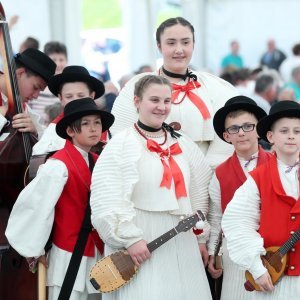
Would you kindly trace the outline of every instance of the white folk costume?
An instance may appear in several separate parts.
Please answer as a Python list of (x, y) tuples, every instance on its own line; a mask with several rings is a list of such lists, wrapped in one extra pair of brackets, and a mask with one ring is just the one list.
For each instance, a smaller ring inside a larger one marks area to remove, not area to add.
[[(232, 97), (238, 95), (238, 91), (231, 85), (227, 82), (213, 75), (203, 72), (193, 72), (197, 77), (197, 81), (189, 81), (188, 83), (183, 81), (173, 85), (172, 103), (173, 103), (171, 112), (165, 123), (177, 122), (181, 124), (181, 131), (195, 141), (206, 156), (208, 162), (213, 168), (229, 157), (233, 152), (233, 147), (222, 141), (215, 135), (212, 120), (213, 115), (218, 109), (222, 107), (227, 100)], [(115, 117), (115, 122), (111, 129), (112, 135), (132, 125), (139, 118), (133, 101), (134, 85), (140, 78), (153, 73), (143, 73), (133, 77), (125, 86), (121, 91), (115, 101), (112, 109), (112, 113)], [(155, 75), (160, 74), (155, 71)]]
[[(200, 208), (206, 216), (208, 208), (208, 185), (211, 175), (210, 169), (206, 163), (203, 155), (196, 145), (189, 139), (183, 136), (177, 139), (171, 137), (168, 132), (166, 143), (161, 146), (150, 139), (146, 141), (135, 129), (131, 127), (114, 136), (104, 149), (94, 169), (91, 188), (92, 225), (97, 229), (105, 243), (105, 255), (114, 252), (118, 249), (127, 248), (136, 242), (143, 239), (150, 242), (171, 229), (177, 225), (182, 215), (191, 214)], [(170, 299), (174, 300), (191, 299), (211, 299), (210, 291), (198, 245), (197, 238), (191, 230), (178, 235), (164, 244), (152, 253), (151, 258), (142, 264), (138, 273), (129, 284), (110, 294), (103, 294), (101, 299), (140, 300), (154, 299), (159, 300)], [(167, 181), (167, 173), (173, 169), (174, 163), (179, 167), (176, 174), (172, 173)], [(204, 242), (208, 238), (204, 235), (198, 235), (198, 241)]]
[[(216, 168), (216, 171), (212, 178), (209, 188), (209, 193), (211, 202), (208, 216), (208, 220), (211, 226), (210, 239), (209, 238), (208, 249), (209, 255), (214, 255), (216, 245), (221, 228), (221, 222), (223, 213), (227, 205), (232, 198), (236, 189), (244, 183), (249, 175), (249, 172), (256, 168), (256, 166), (263, 164), (271, 157), (271, 153), (265, 153), (261, 147), (258, 152), (252, 155), (251, 159), (247, 160), (237, 156), (235, 153), (226, 161)], [(240, 269), (236, 264), (231, 261), (228, 254), (226, 238), (224, 236), (222, 246), (223, 276), (221, 300), (243, 299), (244, 300), (251, 299), (255, 300), (252, 293), (247, 292), (244, 287), (245, 277), (245, 271)]]
[[(56, 300), (67, 270), (83, 219), (88, 199), (88, 195), (91, 178), (91, 174), (88, 165), (88, 153), (72, 145), (71, 141), (67, 141), (65, 148), (59, 151), (43, 165), (39, 169), (37, 176), (20, 194), (14, 206), (9, 219), (6, 235), (13, 248), (24, 257), (38, 257), (44, 254), (44, 248), (52, 230), (52, 236), (53, 245), (49, 253), (49, 267), (47, 271), (47, 284), (49, 288), (50, 300)], [(94, 244), (101, 240), (92, 234), (89, 235), (74, 286), (72, 291), (84, 293), (97, 293), (89, 281), (88, 275), (91, 268), (101, 256)], [(75, 297), (69, 299), (80, 299)]]
[[(274, 156), (268, 162), (251, 172), (247, 180), (236, 192), (232, 200), (228, 205), (223, 216), (222, 226), (227, 240), (227, 245), (229, 253), (231, 259), (241, 267), (250, 271), (255, 280), (267, 271), (262, 263), (260, 256), (265, 254), (265, 248), (272, 246), (282, 246), (291, 236), (291, 232), (299, 229), (300, 225), (299, 178), (298, 166), (292, 168), (284, 164)], [(285, 299), (294, 300), (299, 299), (300, 295), (300, 245), (299, 241), (289, 253), (289, 260), (287, 270), (281, 280), (275, 286), (273, 292), (251, 292), (255, 300), (281, 300)]]

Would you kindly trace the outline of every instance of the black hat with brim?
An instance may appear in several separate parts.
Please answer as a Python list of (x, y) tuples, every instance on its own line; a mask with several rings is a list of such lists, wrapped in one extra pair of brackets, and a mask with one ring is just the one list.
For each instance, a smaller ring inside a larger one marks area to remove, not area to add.
[(30, 48), (29, 48), (20, 53), (16, 54), (15, 57), (16, 62), (20, 63), (23, 66), (31, 71), (35, 74), (41, 77), (48, 83), (49, 79), (55, 74), (56, 66), (56, 65), (52, 59), (42, 52), (36, 49)]
[(257, 131), (259, 136), (265, 140), (269, 142), (267, 138), (267, 132), (270, 131), (272, 126), (274, 122), (282, 118), (299, 118), (300, 120), (300, 104), (294, 101), (285, 100), (276, 103), (272, 106), (270, 110), (269, 115), (263, 118), (258, 122), (257, 127)]
[(97, 106), (95, 102), (92, 98), (82, 98), (80, 99), (74, 100), (70, 102), (65, 106), (64, 111), (64, 116), (56, 125), (56, 131), (59, 136), (65, 139), (69, 137), (66, 131), (68, 126), (77, 120), (85, 116), (92, 115), (99, 115), (101, 119), (102, 127), (102, 132), (108, 130), (113, 123), (115, 118), (111, 113), (104, 111), (100, 110)]
[(248, 97), (244, 96), (236, 96), (232, 98), (231, 98), (225, 103), (224, 107), (220, 108), (215, 114), (213, 119), (213, 123), (214, 129), (217, 134), (220, 138), (226, 142), (223, 136), (223, 134), (225, 131), (225, 121), (228, 114), (229, 113), (234, 111), (241, 110), (254, 114), (257, 119), (258, 120), (259, 120), (267, 115), (265, 111), (257, 105), (255, 101)]
[(62, 74), (58, 74), (52, 77), (49, 82), (48, 85), (49, 90), (57, 97), (60, 92), (61, 87), (64, 83), (73, 82), (84, 82), (88, 84), (91, 89), (95, 92), (95, 99), (99, 98), (104, 94), (105, 90), (104, 86), (102, 82), (96, 78), (90, 75), (87, 69), (81, 66), (68, 66), (63, 69)]

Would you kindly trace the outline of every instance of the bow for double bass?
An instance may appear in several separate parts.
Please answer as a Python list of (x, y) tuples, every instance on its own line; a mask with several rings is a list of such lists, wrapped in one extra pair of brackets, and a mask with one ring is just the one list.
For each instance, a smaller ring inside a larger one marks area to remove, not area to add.
[[(122, 250), (105, 257), (100, 260), (95, 264), (90, 273), (90, 280), (95, 289), (103, 293), (113, 292), (128, 283), (138, 271), (138, 267), (134, 263), (126, 250)], [(197, 221), (204, 221), (205, 217), (199, 209), (197, 213), (179, 222), (178, 225), (156, 239), (146, 245), (151, 253), (152, 252), (159, 247), (174, 237), (181, 232), (186, 232), (196, 225)]]
[(214, 255), (215, 260), (214, 261), (214, 265), (215, 269), (223, 269), (222, 254), (222, 247), (223, 237), (223, 233), (222, 229), (219, 233), (217, 241), (215, 246)]
[[(264, 265), (267, 269), (270, 275), (273, 285), (277, 284), (284, 274), (287, 267), (288, 259), (287, 255), (288, 253), (300, 239), (300, 229), (293, 234), (291, 238), (286, 241), (281, 247), (268, 247), (266, 250), (266, 255), (262, 256), (261, 258)], [(246, 271), (245, 275), (246, 279), (244, 286), (247, 291), (261, 291), (260, 287), (256, 284), (250, 272)]]

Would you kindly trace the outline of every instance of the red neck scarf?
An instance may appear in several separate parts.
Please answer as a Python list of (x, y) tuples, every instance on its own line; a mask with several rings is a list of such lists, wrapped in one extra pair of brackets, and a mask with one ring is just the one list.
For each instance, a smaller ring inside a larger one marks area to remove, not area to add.
[[(147, 146), (150, 151), (158, 153), (160, 157), (162, 164), (163, 164), (164, 172), (160, 187), (165, 187), (169, 189), (171, 188), (172, 178), (174, 181), (176, 197), (178, 199), (182, 197), (186, 197), (187, 195), (184, 179), (183, 175), (178, 165), (174, 159), (173, 159), (172, 155), (176, 155), (182, 153), (182, 151), (178, 143), (173, 144), (172, 146), (167, 149), (162, 149), (158, 143), (153, 140), (149, 139), (147, 142)], [(167, 161), (170, 161), (168, 166)]]
[[(171, 99), (173, 104), (178, 104), (182, 102), (186, 96), (187, 96), (192, 103), (196, 106), (202, 115), (204, 120), (211, 118), (210, 112), (209, 111), (206, 105), (202, 99), (199, 96), (192, 92), (192, 90), (200, 87), (201, 86), (199, 82), (197, 81), (190, 81), (185, 85), (178, 85), (173, 83), (172, 86), (173, 88), (172, 97)], [(185, 93), (183, 97), (179, 102), (175, 102), (181, 92)]]

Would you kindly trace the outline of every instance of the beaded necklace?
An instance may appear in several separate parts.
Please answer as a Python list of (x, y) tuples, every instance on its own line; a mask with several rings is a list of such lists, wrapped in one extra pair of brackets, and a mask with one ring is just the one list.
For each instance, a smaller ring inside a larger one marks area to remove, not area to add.
[(162, 135), (154, 136), (156, 135), (151, 135), (147, 133), (143, 132), (143, 131), (137, 124), (136, 122), (134, 125), (134, 126), (137, 132), (146, 140), (148, 140), (148, 138), (159, 138), (164, 136), (164, 141), (161, 143), (159, 143), (160, 146), (165, 144), (167, 140), (167, 131), (163, 128), (162, 127), (163, 131), (163, 134)]

